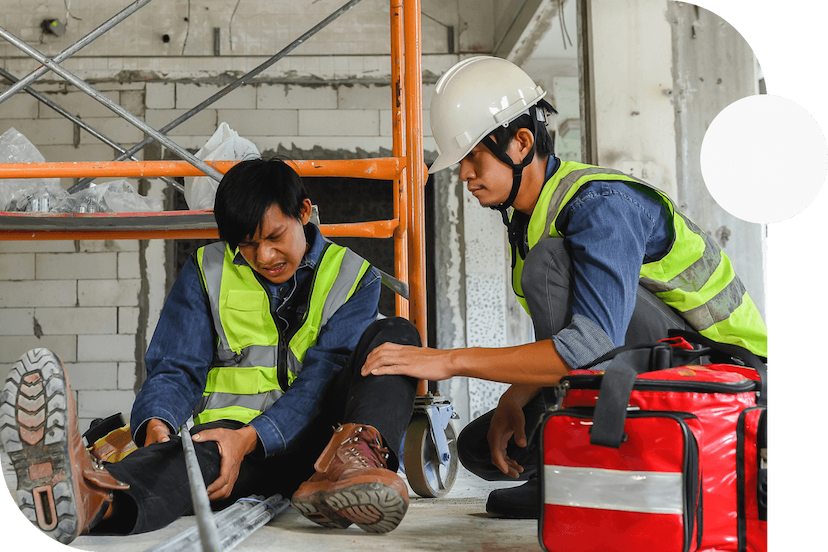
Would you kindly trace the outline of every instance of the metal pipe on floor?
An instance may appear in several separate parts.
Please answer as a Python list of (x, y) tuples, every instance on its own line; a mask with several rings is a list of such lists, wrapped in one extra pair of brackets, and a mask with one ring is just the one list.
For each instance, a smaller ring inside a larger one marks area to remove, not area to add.
[(217, 527), (209, 501), (206, 489), (190, 434), (186, 425), (182, 425), (180, 432), (190, 486), (193, 505), (197, 520), (199, 533), (203, 552), (221, 552), (221, 547)]
[(249, 509), (241, 517), (229, 520), (227, 524), (220, 529), (222, 550), (226, 552), (233, 549), (251, 534), (280, 514), (290, 506), (290, 501), (277, 494)]
[[(227, 552), (235, 547), (251, 534), (283, 512), (290, 504), (289, 500), (278, 494), (265, 500), (260, 496), (252, 496), (239, 501), (222, 511), (215, 514), (215, 519), (218, 529), (222, 552)], [(194, 526), (150, 549), (148, 552), (169, 552), (194, 551), (199, 549), (199, 535), (198, 526)]]
[[(147, 550), (147, 552), (179, 552), (195, 544), (199, 543), (199, 525), (195, 525), (178, 534)], [(227, 522), (227, 519), (232, 516), (238, 516), (251, 506), (238, 502), (219, 512), (215, 513), (214, 517), (217, 527)]]

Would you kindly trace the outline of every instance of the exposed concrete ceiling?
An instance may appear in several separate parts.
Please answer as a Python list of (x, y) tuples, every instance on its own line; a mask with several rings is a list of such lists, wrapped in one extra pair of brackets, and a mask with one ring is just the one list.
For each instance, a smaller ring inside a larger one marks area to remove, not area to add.
[[(496, 42), (493, 54), (507, 59), (521, 66), (531, 58), (542, 44), (551, 45), (549, 37), (554, 23), (561, 20), (557, 17), (561, 11), (565, 13), (573, 12), (575, 0), (501, 0), (502, 16), (496, 30)], [(567, 17), (565, 21), (570, 24), (570, 36), (575, 34), (574, 18)], [(542, 57), (565, 57), (555, 53), (537, 52)], [(575, 46), (568, 48), (567, 54), (575, 55)], [(576, 42), (573, 36), (572, 43)]]

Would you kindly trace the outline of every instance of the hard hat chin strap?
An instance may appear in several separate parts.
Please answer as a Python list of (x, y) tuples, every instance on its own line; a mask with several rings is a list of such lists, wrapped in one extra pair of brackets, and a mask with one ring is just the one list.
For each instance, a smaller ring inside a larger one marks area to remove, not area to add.
[[(510, 219), (507, 210), (512, 206), (520, 188), (524, 168), (530, 164), (534, 158), (540, 124), (545, 118), (536, 106), (531, 106), (528, 110), (532, 120), (534, 141), (529, 151), (521, 163), (514, 163), (506, 151), (510, 142), (498, 144), (492, 139), (491, 135), (484, 137), (481, 141), (500, 161), (512, 168), (513, 176), (511, 191), (507, 200), (500, 204), (491, 208), (500, 211), (503, 222), (508, 230), (509, 240), (512, 247), (512, 266), (514, 267), (516, 249), (520, 253), (521, 257), (525, 257), (528, 248), (525, 242), (525, 234), (529, 216), (519, 212), (515, 211)], [(541, 105), (546, 108), (557, 113), (548, 102), (542, 101)]]
[(516, 165), (506, 153), (505, 147), (500, 146), (488, 135), (480, 141), (501, 161), (512, 168), (513, 178), (511, 191), (507, 200), (500, 204), (491, 208), (499, 211), (504, 225), (506, 226), (512, 253), (512, 267), (514, 268), (516, 260), (515, 256), (516, 250), (520, 252), (522, 258), (526, 256), (524, 235), (529, 216), (515, 210), (510, 220), (508, 210), (512, 205), (520, 188), (523, 169), (534, 159), (535, 148), (534, 144), (522, 162)]
[[(490, 135), (484, 137), (481, 141), (501, 162), (512, 168), (513, 176), (512, 186), (509, 197), (501, 204), (492, 208), (500, 211), (504, 219), (504, 223), (508, 226), (506, 211), (513, 203), (518, 193), (521, 182), (523, 169), (532, 162), (535, 154), (537, 141), (541, 123), (545, 121), (545, 117), (536, 104), (529, 107), (525, 113), (529, 113), (532, 123), (533, 144), (528, 153), (521, 163), (515, 164), (507, 153), (509, 142), (502, 144), (497, 144)], [(557, 113), (551, 105), (541, 99), (540, 105), (545, 108)]]
[(512, 185), (509, 197), (501, 204), (491, 208), (503, 211), (511, 207), (516, 197), (520, 187), (523, 169), (534, 159), (535, 148), (534, 144), (522, 162), (518, 164), (514, 163), (506, 152), (508, 144), (500, 145), (495, 142), (490, 136), (486, 136), (480, 141), (502, 162), (512, 168), (513, 176)]

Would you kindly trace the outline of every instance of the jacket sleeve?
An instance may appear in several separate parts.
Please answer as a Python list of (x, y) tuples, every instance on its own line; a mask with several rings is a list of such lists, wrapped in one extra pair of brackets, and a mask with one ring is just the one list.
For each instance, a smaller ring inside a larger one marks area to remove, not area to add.
[(145, 358), (147, 377), (134, 402), (130, 422), (135, 442), (143, 445), (147, 421), (154, 418), (166, 422), (174, 432), (189, 418), (204, 389), (213, 354), (216, 337), (207, 297), (203, 289), (194, 257), (190, 256), (167, 297)]
[(249, 424), (256, 429), (265, 456), (283, 453), (294, 444), (314, 419), (320, 415), (326, 388), (346, 363), (366, 328), (377, 318), (381, 282), (377, 270), (371, 269), (363, 278), (357, 291), (345, 304), (336, 311), (319, 333), (317, 344), (307, 350), (302, 370), (286, 393), (266, 411), (252, 420)]
[(561, 229), (572, 251), (573, 271), (573, 286), (572, 323), (553, 337), (557, 350), (570, 366), (577, 367), (589, 362), (613, 348), (624, 344), (626, 332), (635, 307), (641, 266), (647, 254), (665, 246), (663, 239), (669, 235), (664, 229), (666, 222), (659, 202), (622, 183), (614, 182), (593, 182), (580, 191), (561, 214), (562, 220)]

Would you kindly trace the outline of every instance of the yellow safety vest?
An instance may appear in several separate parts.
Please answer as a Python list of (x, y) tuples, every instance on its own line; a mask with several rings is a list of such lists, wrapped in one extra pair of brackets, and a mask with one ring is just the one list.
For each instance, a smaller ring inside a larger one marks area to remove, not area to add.
[(329, 242), (319, 259), (314, 274), (306, 312), (299, 328), (290, 336), (281, 335), (271, 312), (270, 297), (250, 267), (232, 263), (239, 249), (233, 251), (222, 241), (200, 248), (195, 254), (203, 285), (208, 297), (218, 341), (203, 395), (193, 412), (195, 424), (225, 419), (247, 423), (273, 405), (289, 387), (301, 371), (306, 351), (316, 344), (320, 330), (330, 318), (355, 292), (361, 279), (370, 268), (370, 264), (347, 248)]
[[(642, 181), (614, 170), (572, 162), (561, 162), (561, 165), (544, 186), (528, 223), (527, 237), (530, 250), (541, 239), (564, 236), (556, 226), (558, 216), (580, 188), (592, 181), (617, 181), (624, 182), (658, 200), (664, 205), (673, 227), (673, 238), (669, 247), (661, 258), (643, 264), (640, 271), (639, 283), (680, 314), (699, 333), (717, 342), (739, 345), (760, 356), (767, 357), (767, 328), (757, 308), (737, 276), (728, 257), (710, 237), (675, 207), (671, 199), (662, 192)], [(512, 277), (513, 289), (524, 308), (528, 312), (520, 281), (524, 261), (519, 252), (512, 250), (515, 261)]]

